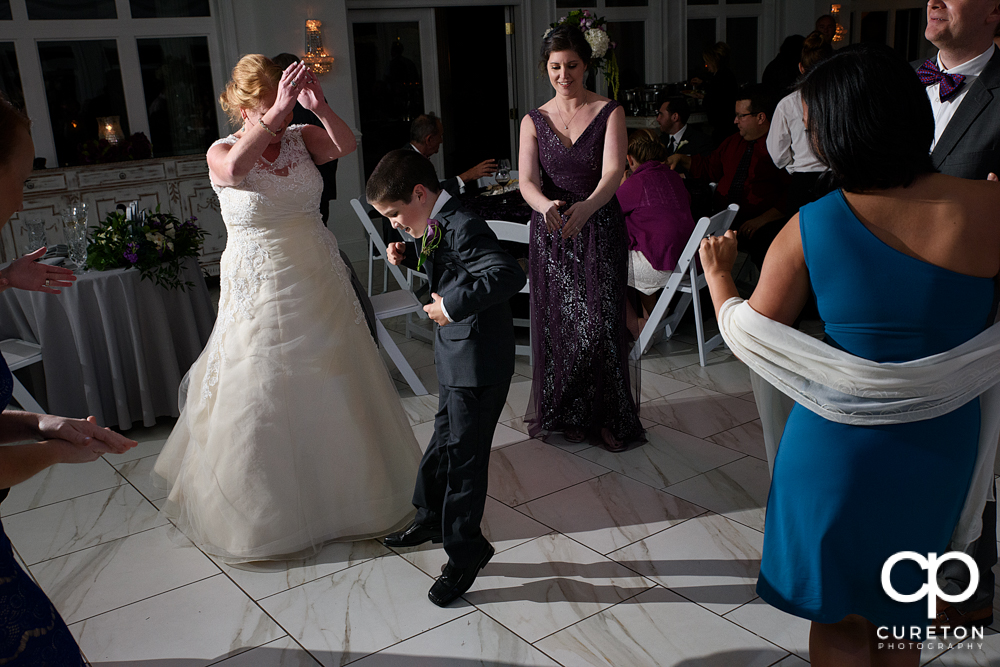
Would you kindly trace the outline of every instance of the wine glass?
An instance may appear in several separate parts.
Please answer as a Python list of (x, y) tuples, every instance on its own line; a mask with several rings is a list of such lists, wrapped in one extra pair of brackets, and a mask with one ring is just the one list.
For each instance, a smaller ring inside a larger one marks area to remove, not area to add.
[(510, 181), (510, 175), (511, 165), (509, 159), (501, 159), (498, 163), (498, 168), (495, 174), (496, 182), (502, 187), (506, 186)]

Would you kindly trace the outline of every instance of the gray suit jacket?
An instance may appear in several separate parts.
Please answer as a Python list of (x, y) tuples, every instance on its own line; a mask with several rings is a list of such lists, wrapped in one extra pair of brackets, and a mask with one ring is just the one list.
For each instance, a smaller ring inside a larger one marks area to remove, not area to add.
[(1000, 173), (1000, 49), (994, 48), (994, 53), (983, 72), (971, 86), (932, 152), (933, 165), (942, 173), (958, 177), (978, 180), (985, 179), (990, 172)]
[[(526, 277), (516, 260), (501, 247), (495, 235), (483, 219), (461, 208), (457, 200), (451, 199), (435, 217), (442, 226), (444, 237), (423, 267), (430, 281), (431, 291), (440, 295), (453, 322), (437, 329), (435, 344), (435, 362), (439, 382), (443, 385), (462, 387), (486, 386), (508, 381), (514, 372), (514, 330), (508, 300), (524, 286)], [(418, 248), (408, 244), (404, 264), (415, 268)]]

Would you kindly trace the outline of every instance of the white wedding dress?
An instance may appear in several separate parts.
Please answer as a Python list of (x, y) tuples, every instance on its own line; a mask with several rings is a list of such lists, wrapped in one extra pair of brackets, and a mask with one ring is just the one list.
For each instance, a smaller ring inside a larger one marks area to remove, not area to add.
[[(170, 491), (162, 512), (206, 552), (229, 562), (308, 557), (328, 541), (346, 541), (388, 534), (412, 518), (411, 492), (421, 454), (393, 384), (372, 339), (333, 234), (323, 224), (318, 209), (323, 182), (301, 138), (301, 126), (288, 127), (277, 158), (272, 165), (261, 158), (239, 186), (216, 188), (229, 237), (221, 263), (221, 294), (217, 322), (206, 347), (182, 383), (182, 412), (151, 473), (155, 484)], [(219, 142), (236, 143), (231, 135)]]

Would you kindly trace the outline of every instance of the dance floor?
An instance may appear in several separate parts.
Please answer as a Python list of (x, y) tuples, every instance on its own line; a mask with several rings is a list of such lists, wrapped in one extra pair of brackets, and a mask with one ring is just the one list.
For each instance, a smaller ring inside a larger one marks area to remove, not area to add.
[[(641, 415), (648, 430), (648, 442), (617, 455), (591, 445), (528, 439), (520, 418), (528, 401), (530, 368), (522, 357), (494, 443), (484, 530), (498, 552), (464, 599), (444, 610), (431, 604), (425, 595), (446, 559), (440, 546), (392, 551), (375, 541), (330, 545), (310, 561), (241, 570), (214, 562), (174, 530), (156, 511), (165, 494), (151, 487), (148, 474), (171, 427), (171, 420), (129, 432), (141, 445), (126, 454), (76, 466), (60, 465), (13, 489), (2, 507), (4, 524), (22, 562), (56, 604), (92, 665), (264, 667), (322, 665), (465, 667), (488, 665), (795, 667), (808, 663), (808, 623), (767, 606), (755, 594), (769, 481), (761, 431), (746, 366), (724, 351), (712, 353), (708, 367), (700, 368), (692, 339), (680, 334), (673, 341), (659, 344), (643, 359)], [(1000, 634), (989, 630), (981, 650), (925, 651), (923, 662), (938, 666), (1000, 664)], [(419, 443), (424, 447), (430, 438), (437, 397), (414, 397), (395, 369), (391, 370)], [(398, 344), (431, 392), (438, 388), (431, 346), (402, 336), (402, 322), (391, 322)]]

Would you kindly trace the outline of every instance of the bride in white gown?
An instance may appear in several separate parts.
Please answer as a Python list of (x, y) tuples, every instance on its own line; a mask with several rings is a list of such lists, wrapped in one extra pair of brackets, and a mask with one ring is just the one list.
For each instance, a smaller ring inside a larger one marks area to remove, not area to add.
[[(188, 373), (182, 412), (154, 467), (153, 482), (170, 491), (162, 511), (207, 553), (229, 562), (308, 557), (328, 541), (347, 541), (386, 534), (406, 524), (414, 511), (409, 497), (421, 453), (393, 385), (373, 341), (332, 233), (323, 226), (318, 207), (323, 181), (315, 166), (355, 150), (354, 134), (328, 107), (314, 75), (298, 63), (283, 72), (266, 57), (254, 55), (241, 58), (221, 99), (223, 107), (244, 124), (242, 131), (214, 143), (207, 156), (229, 236), (221, 267), (221, 293), (217, 323), (205, 349)], [(325, 127), (287, 126), (296, 99), (319, 116)]]

